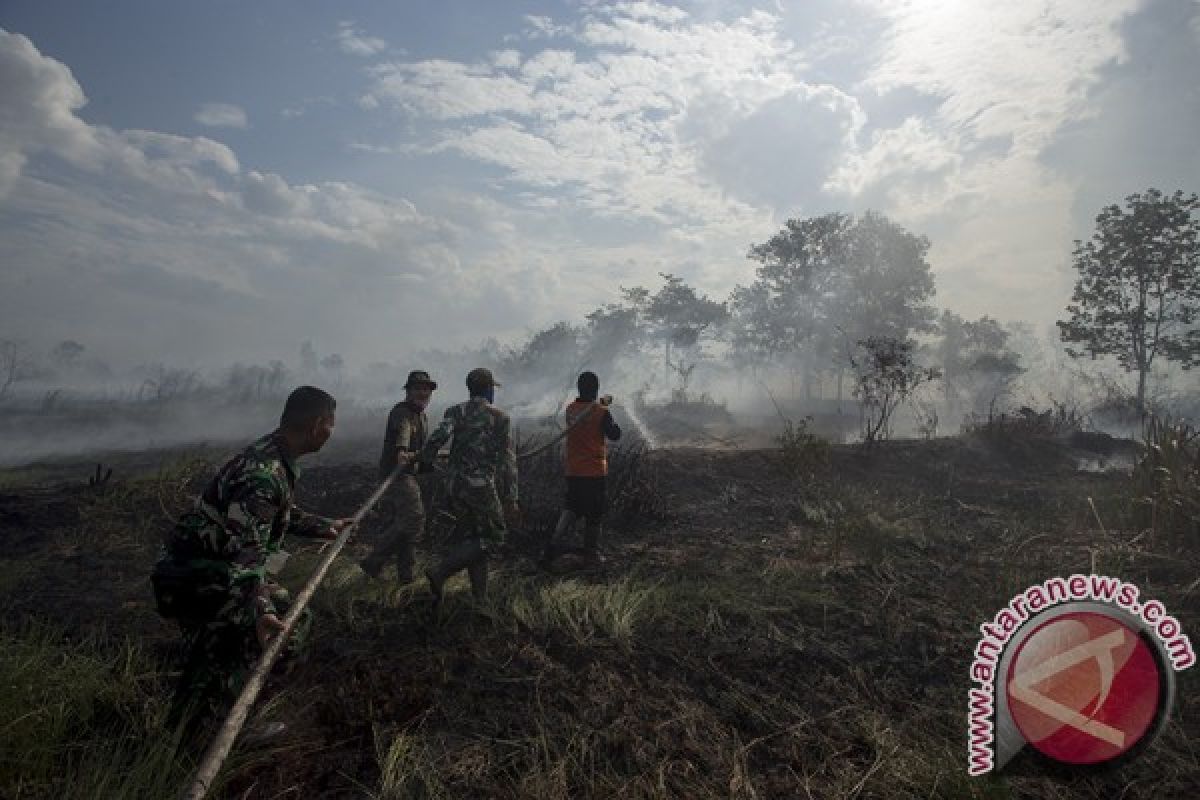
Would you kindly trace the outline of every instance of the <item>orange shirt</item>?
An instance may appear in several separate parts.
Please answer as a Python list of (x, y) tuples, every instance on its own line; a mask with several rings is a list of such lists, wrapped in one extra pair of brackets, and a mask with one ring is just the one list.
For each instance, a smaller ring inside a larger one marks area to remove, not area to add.
[(604, 420), (609, 410), (597, 402), (576, 400), (566, 408), (566, 422), (569, 427), (582, 415), (591, 409), (586, 418), (567, 433), (566, 475), (573, 477), (601, 477), (607, 475), (607, 449), (604, 431)]

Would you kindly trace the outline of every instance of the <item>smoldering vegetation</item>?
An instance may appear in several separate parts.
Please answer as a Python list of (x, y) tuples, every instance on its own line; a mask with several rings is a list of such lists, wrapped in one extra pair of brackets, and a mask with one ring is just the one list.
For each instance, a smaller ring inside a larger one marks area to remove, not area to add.
[[(1080, 456), (1103, 457), (1118, 439), (1084, 437), (1067, 418), (1017, 415), (954, 437), (838, 445), (795, 425), (767, 449), (676, 447), (654, 450), (630, 441), (613, 453), (607, 566), (594, 571), (567, 555), (549, 572), (534, 563), (561, 502), (562, 452), (552, 447), (523, 462), (525, 521), (496, 556), (490, 600), (475, 605), (462, 577), (451, 582), (442, 614), (432, 615), (424, 585), (368, 580), (356, 565), (387, 521), (375, 515), (314, 598), (318, 622), (308, 659), (269, 687), (262, 712), (291, 726), (287, 736), (267, 747), (239, 746), (221, 775), (218, 797), (270, 798), (301, 792), (316, 797), (683, 797), (712, 798), (815, 797), (1182, 797), (1195, 782), (1196, 690), (1194, 670), (1180, 674), (1179, 707), (1163, 735), (1136, 761), (1116, 771), (1056, 773), (1025, 752), (1002, 777), (980, 781), (965, 776), (967, 669), (979, 629), (1012, 595), (1048, 576), (1090, 571), (1132, 577), (1192, 631), (1200, 621), (1194, 498), (1200, 495), (1200, 443), (1190, 427), (1157, 427), (1135, 452), (1135, 471), (1080, 471)], [(0, 470), (0, 539), (9, 555), (0, 564), (0, 669), (7, 729), (0, 741), (0, 795), (22, 797), (175, 797), (202, 753), (179, 743), (162, 726), (179, 647), (175, 629), (155, 615), (146, 576), (163, 532), (215, 469), (214, 453), (181, 449), (154, 466), (58, 464), (54, 473)], [(299, 486), (302, 505), (336, 516), (350, 513), (375, 485), (372, 465), (326, 459), (305, 469)], [(434, 520), (418, 548), (420, 562), (431, 562), (449, 537), (434, 484)], [(297, 589), (319, 558), (314, 547), (297, 542), (282, 581)]]
[[(1077, 291), (1054, 327), (1042, 331), (1020, 320), (970, 319), (934, 305), (935, 281), (926, 257), (931, 242), (874, 212), (858, 217), (838, 213), (791, 221), (767, 241), (750, 246), (755, 276), (723, 299), (711, 298), (677, 275), (662, 273), (658, 285), (628, 287), (580, 320), (563, 320), (507, 344), (491, 338), (470, 349), (411, 351), (395, 362), (360, 363), (306, 339), (282, 360), (201, 370), (163, 363), (116, 370), (84, 343), (64, 340), (42, 355), (17, 337), (0, 340), (0, 463), (13, 464), (89, 450), (134, 450), (193, 442), (238, 441), (272, 426), (287, 390), (306, 382), (324, 387), (339, 397), (343, 430), (376, 436), (388, 408), (402, 397), (404, 377), (410, 369), (428, 369), (441, 383), (432, 412), (464, 397), (464, 375), (475, 366), (489, 366), (505, 384), (497, 400), (531, 431), (554, 426), (581, 370), (593, 370), (642, 438), (687, 444), (769, 443), (782, 427), (802, 421), (834, 442), (862, 441), (868, 444), (895, 436), (941, 437), (1013, 412), (1078, 414), (1085, 427), (1124, 435), (1137, 434), (1145, 418), (1195, 420), (1200, 412), (1200, 391), (1186, 370), (1200, 359), (1195, 197), (1150, 191), (1100, 215), (1093, 241), (1076, 244)], [(1164, 264), (1104, 260), (1120, 247), (1177, 246), (1191, 256)], [(1118, 242), (1124, 221), (1157, 214), (1139, 229), (1146, 242)], [(1131, 309), (1109, 308), (1124, 291), (1138, 298)]]
[[(291, 725), (288, 735), (268, 748), (238, 747), (217, 791), (227, 797), (736, 797), (1185, 797), (1199, 781), (1196, 670), (1179, 674), (1178, 706), (1162, 735), (1135, 761), (1104, 771), (1057, 771), (1025, 751), (1001, 776), (966, 778), (968, 670), (979, 627), (1019, 592), (1052, 576), (1091, 571), (1134, 580), (1192, 632), (1200, 623), (1200, 441), (1187, 319), (1162, 341), (1157, 360), (1111, 346), (1111, 313), (1088, 318), (1112, 293), (1096, 290), (1086, 246), (1079, 247), (1080, 286), (1055, 331), (935, 309), (925, 241), (877, 215), (799, 219), (751, 251), (756, 277), (720, 301), (670, 274), (652, 287), (631, 287), (581, 320), (556, 323), (515, 343), (406, 354), (400, 362), (361, 365), (299, 342), (297, 360), (200, 372), (160, 366), (104, 371), (78, 342), (38, 361), (18, 342), (3, 397), (4, 453), (0, 500), (0, 679), (7, 727), (0, 741), (0, 796), (174, 796), (200, 755), (162, 732), (178, 644), (175, 630), (155, 615), (146, 576), (164, 533), (233, 444), (271, 428), (289, 388), (305, 382), (329, 387), (340, 399), (336, 437), (306, 468), (298, 488), (304, 506), (335, 517), (351, 513), (372, 491), (382, 422), (410, 369), (427, 369), (441, 382), (432, 412), (464, 396), (467, 370), (488, 365), (505, 384), (496, 399), (518, 419), (518, 452), (529, 455), (557, 435), (579, 370), (596, 370), (626, 435), (612, 456), (607, 565), (595, 571), (569, 556), (547, 571), (535, 562), (562, 500), (562, 444), (521, 459), (524, 522), (497, 556), (490, 600), (475, 605), (460, 577), (451, 582), (443, 612), (432, 615), (423, 585), (367, 580), (356, 563), (387, 524), (377, 513), (314, 599), (319, 621), (310, 658), (273, 686), (262, 711)], [(431, 561), (450, 535), (434, 475), (429, 528), (418, 558)], [(318, 557), (299, 542), (283, 582), (298, 588)]]

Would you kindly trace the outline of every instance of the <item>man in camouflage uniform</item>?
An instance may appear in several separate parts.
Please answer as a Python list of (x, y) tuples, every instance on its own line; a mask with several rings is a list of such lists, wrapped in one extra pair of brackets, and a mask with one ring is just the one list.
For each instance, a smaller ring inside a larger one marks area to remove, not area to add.
[[(290, 606), (288, 592), (268, 578), (268, 557), (279, 552), (285, 533), (331, 541), (350, 520), (332, 520), (305, 512), (292, 504), (298, 471), (296, 457), (321, 450), (334, 428), (335, 399), (321, 389), (300, 386), (287, 398), (279, 429), (255, 441), (221, 468), (191, 509), (180, 517), (165, 543), (163, 555), (155, 567), (152, 579), (160, 612), (180, 622), (186, 650), (185, 663), (168, 719), (174, 725), (189, 717), (193, 723), (218, 714), (234, 700), (266, 644), (283, 628), (282, 618)], [(296, 654), (312, 621), (307, 608), (295, 627), (284, 654)]]
[(448, 408), (440, 425), (430, 436), (417, 458), (421, 463), (430, 464), (446, 441), (452, 441), (447, 470), (450, 511), (456, 519), (455, 532), (462, 539), (439, 566), (426, 572), (435, 603), (440, 603), (444, 582), (452, 575), (465, 568), (468, 572), (474, 597), (481, 601), (486, 595), (488, 553), (505, 540), (506, 524), (514, 524), (519, 514), (516, 455), (508, 415), (492, 405), (496, 383), (489, 369), (477, 368), (468, 373), (466, 384), (470, 394), (469, 401)]
[[(414, 542), (424, 531), (426, 519), (421, 487), (415, 472), (408, 468), (415, 456), (425, 444), (428, 433), (428, 422), (425, 410), (437, 385), (424, 370), (410, 372), (405, 385), (405, 399), (392, 408), (388, 418), (379, 466), (379, 476), (382, 481), (399, 465), (406, 468), (396, 480), (387, 497), (384, 513), (389, 519), (381, 539), (372, 552), (361, 564), (367, 574), (377, 578), (387, 562), (395, 557), (398, 583), (407, 584), (413, 580)], [(425, 465), (422, 471), (432, 472), (432, 465)]]

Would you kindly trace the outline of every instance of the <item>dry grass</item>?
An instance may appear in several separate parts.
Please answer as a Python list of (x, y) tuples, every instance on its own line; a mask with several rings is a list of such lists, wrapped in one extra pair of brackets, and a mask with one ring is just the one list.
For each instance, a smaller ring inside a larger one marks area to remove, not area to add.
[[(812, 480), (790, 478), (778, 450), (755, 453), (662, 452), (629, 467), (653, 482), (655, 503), (670, 502), (671, 517), (634, 517), (615, 526), (609, 567), (600, 572), (547, 575), (530, 565), (537, 529), (520, 534), (495, 565), (489, 603), (473, 604), (462, 577), (452, 580), (441, 615), (431, 615), (425, 589), (367, 582), (352, 562), (339, 562), (314, 600), (317, 622), (312, 651), (269, 703), (293, 730), (274, 751), (235, 750), (222, 794), (233, 797), (517, 798), (818, 798), (1183, 797), (1199, 775), (1194, 677), (1182, 673), (1177, 721), (1143, 758), (1116, 774), (1052, 776), (1024, 758), (1003, 776), (975, 781), (964, 774), (966, 670), (978, 627), (1017, 591), (1048, 576), (1096, 568), (1136, 580), (1178, 616), (1186, 631), (1198, 625), (1195, 552), (1165, 551), (1130, 525), (1126, 477), (1064, 472), (1058, 459), (1017, 469), (964, 443), (884, 443), (869, 464), (845, 448), (833, 448), (828, 468)], [(92, 492), (83, 484), (60, 496), (26, 494), (29, 518), (47, 532), (0, 572), (0, 595), (11, 621), (52, 609), (76, 635), (106, 618), (121, 626), (121, 639), (74, 649), (26, 628), (10, 627), (0, 655), (1, 679), (37, 687), (32, 701), (0, 711), (35, 727), (7, 740), (0, 797), (63, 797), (65, 777), (48, 777), (59, 762), (93, 796), (170, 795), (192, 756), (165, 757), (157, 724), (169, 684), (166, 646), (175, 636), (141, 602), (164, 508), (186, 497), (184, 473), (167, 471)], [(322, 465), (301, 479), (313, 507), (331, 513), (352, 510), (369, 489), (370, 469)], [(523, 469), (523, 495), (550, 520), (556, 512), (562, 486), (559, 462)], [(315, 552), (298, 551), (284, 580), (296, 589), (315, 560)], [(92, 526), (67, 513), (56, 504), (87, 510)], [(84, 551), (95, 563), (59, 559)]]
[(1133, 489), (1135, 501), (1142, 509), (1141, 521), (1153, 537), (1163, 536), (1170, 547), (1196, 546), (1200, 541), (1200, 430), (1186, 423), (1151, 417), (1147, 422), (1143, 433), (1144, 455), (1133, 470)]

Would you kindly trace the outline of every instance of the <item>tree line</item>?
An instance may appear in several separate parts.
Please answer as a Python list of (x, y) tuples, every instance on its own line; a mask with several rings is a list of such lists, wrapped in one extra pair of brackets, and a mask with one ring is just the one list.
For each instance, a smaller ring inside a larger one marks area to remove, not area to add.
[[(987, 315), (973, 321), (934, 306), (935, 281), (927, 258), (931, 242), (874, 211), (858, 215), (835, 213), (787, 221), (780, 231), (747, 251), (756, 266), (752, 280), (734, 288), (726, 300), (714, 300), (673, 273), (660, 273), (661, 286), (620, 288), (618, 298), (586, 314), (583, 323), (559, 322), (536, 332), (521, 344), (506, 346), (492, 340), (458, 356), (494, 365), (531, 395), (561, 391), (583, 367), (618, 375), (621, 364), (637, 363), (637, 381), (663, 388), (671, 401), (687, 401), (700, 363), (751, 376), (784, 369), (805, 397), (852, 394), (861, 404), (878, 395), (881, 370), (923, 384), (941, 378), (941, 402), (957, 414), (999, 395), (1026, 367), (1010, 344), (1012, 329)], [(1155, 365), (1168, 364), (1189, 370), (1200, 358), (1200, 202), (1197, 195), (1149, 189), (1099, 211), (1091, 239), (1075, 242), (1072, 262), (1077, 275), (1074, 291), (1057, 326), (1068, 353), (1075, 358), (1110, 358), (1136, 379), (1135, 408), (1145, 410), (1148, 378)], [(235, 365), (226, 378), (230, 388), (249, 397), (272, 393), (292, 375), (278, 360), (264, 367)], [(40, 373), (23, 342), (0, 339), (0, 398), (19, 381)], [(311, 340), (302, 344), (298, 374), (342, 381), (347, 362), (337, 353), (319, 359)], [(85, 346), (64, 340), (51, 351), (50, 367), (64, 373), (81, 367)], [(163, 368), (146, 376), (147, 391), (175, 389), (189, 379)], [(415, 354), (431, 364), (460, 360), (445, 352)], [(645, 357), (652, 357), (660, 366), (647, 372)]]

